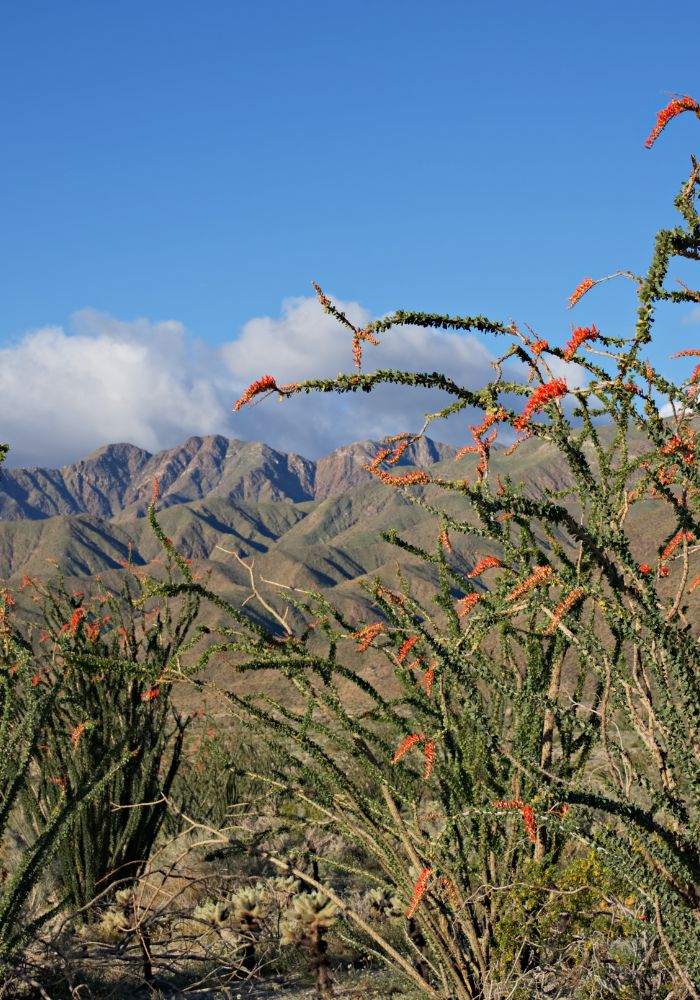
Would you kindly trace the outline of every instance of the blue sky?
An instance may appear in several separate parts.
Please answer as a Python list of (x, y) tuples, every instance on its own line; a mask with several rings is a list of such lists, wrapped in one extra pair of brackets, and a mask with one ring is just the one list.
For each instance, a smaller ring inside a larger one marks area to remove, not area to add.
[[(570, 314), (566, 299), (583, 276), (600, 277), (620, 268), (645, 271), (657, 228), (677, 223), (672, 200), (688, 173), (690, 152), (700, 153), (700, 122), (690, 114), (676, 120), (650, 152), (642, 146), (659, 110), (675, 92), (700, 98), (696, 33), (658, 2), (564, 4), (383, 1), (345, 3), (151, 0), (110, 4), (24, 0), (0, 11), (0, 75), (3, 154), (0, 164), (0, 439), (10, 442), (8, 465), (63, 464), (111, 441), (127, 440), (153, 451), (205, 432), (264, 441), (312, 457), (357, 437), (402, 431), (427, 408), (386, 392), (375, 400), (296, 400), (280, 410), (272, 401), (233, 417), (229, 409), (249, 380), (265, 373), (296, 379), (351, 369), (350, 345), (312, 303), (312, 279), (365, 320), (401, 308), (516, 319), (558, 346), (568, 339), (571, 321), (620, 336), (632, 332), (635, 304), (633, 284), (621, 280), (598, 287)], [(397, 330), (376, 358), (426, 368), (434, 357), (487, 380), (493, 343), (409, 337)], [(688, 361), (667, 361), (673, 351), (700, 345), (700, 312), (681, 307), (660, 312), (649, 360), (678, 383), (689, 373)], [(433, 436), (460, 443), (467, 421)], [(697, 285), (690, 267), (671, 272)]]

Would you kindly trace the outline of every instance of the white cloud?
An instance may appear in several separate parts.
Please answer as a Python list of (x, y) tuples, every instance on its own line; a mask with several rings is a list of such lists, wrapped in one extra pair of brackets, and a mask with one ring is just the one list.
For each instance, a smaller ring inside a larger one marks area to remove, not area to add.
[[(258, 317), (248, 322), (237, 339), (218, 347), (194, 338), (179, 322), (123, 321), (89, 309), (72, 315), (68, 329), (48, 327), (27, 333), (17, 344), (0, 350), (1, 440), (10, 444), (7, 466), (58, 466), (80, 459), (104, 444), (127, 441), (152, 452), (179, 444), (189, 436), (221, 433), (228, 437), (261, 441), (280, 449), (316, 458), (347, 442), (420, 429), (425, 414), (442, 408), (451, 400), (443, 391), (384, 386), (371, 393), (301, 395), (278, 405), (272, 398), (232, 414), (232, 406), (249, 384), (264, 374), (272, 374), (281, 383), (352, 372), (351, 333), (322, 311), (315, 299), (297, 298), (285, 300), (279, 317)], [(474, 391), (495, 378), (492, 349), (505, 350), (509, 343), (502, 338), (489, 344), (479, 337), (413, 327), (398, 327), (382, 335), (380, 347), (365, 345), (363, 369), (394, 368), (415, 371), (442, 371)], [(471, 442), (468, 426), (481, 418), (481, 411), (468, 410), (446, 422), (435, 422), (429, 432), (436, 439), (461, 444)], [(549, 358), (554, 376), (566, 375), (570, 387), (586, 383), (584, 370)], [(365, 324), (371, 317), (359, 304), (335, 302), (355, 324)], [(518, 361), (508, 361), (504, 367), (504, 380), (525, 382), (528, 368)], [(516, 406), (515, 398), (501, 397), (504, 405)]]
[(693, 308), (690, 312), (686, 314), (681, 318), (681, 322), (685, 325), (696, 325), (700, 324), (700, 306), (698, 306)]

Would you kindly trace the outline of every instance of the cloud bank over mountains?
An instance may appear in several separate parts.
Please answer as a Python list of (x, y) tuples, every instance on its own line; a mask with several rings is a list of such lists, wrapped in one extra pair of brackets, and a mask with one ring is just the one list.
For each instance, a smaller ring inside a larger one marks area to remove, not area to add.
[[(283, 302), (280, 316), (251, 318), (237, 339), (216, 346), (194, 336), (178, 321), (121, 320), (87, 308), (72, 315), (67, 328), (52, 326), (28, 332), (14, 345), (0, 349), (0, 441), (10, 443), (7, 467), (61, 467), (109, 443), (129, 442), (152, 452), (174, 446), (191, 435), (222, 434), (230, 438), (262, 441), (277, 449), (315, 459), (346, 443), (421, 429), (425, 414), (443, 408), (451, 399), (439, 391), (385, 385), (371, 393), (301, 395), (279, 403), (273, 398), (233, 414), (232, 406), (251, 382), (269, 373), (282, 383), (353, 372), (350, 332), (322, 310), (315, 298), (290, 298)], [(412, 371), (443, 372), (468, 389), (479, 390), (496, 376), (490, 363), (510, 346), (508, 340), (399, 326), (381, 336), (381, 346), (364, 345), (363, 371), (390, 368)], [(472, 442), (468, 424), (480, 421), (481, 410), (470, 410), (430, 426), (430, 437), (460, 446)], [(587, 384), (587, 373), (578, 366), (548, 359), (555, 377), (565, 376), (570, 387)], [(503, 380), (527, 383), (528, 366), (511, 359), (503, 366)], [(360, 304), (333, 300), (356, 325), (373, 318)], [(509, 395), (500, 401), (520, 410), (525, 401)], [(514, 435), (502, 432), (499, 438), (506, 444)], [(574, 401), (566, 400), (565, 409), (569, 414)]]

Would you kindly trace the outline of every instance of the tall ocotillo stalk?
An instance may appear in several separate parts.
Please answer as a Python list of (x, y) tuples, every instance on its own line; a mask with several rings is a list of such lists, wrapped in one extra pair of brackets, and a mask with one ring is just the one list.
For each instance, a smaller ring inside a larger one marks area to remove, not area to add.
[[(61, 888), (76, 908), (85, 907), (95, 895), (115, 883), (136, 878), (145, 867), (165, 815), (166, 800), (181, 761), (183, 737), (188, 722), (175, 713), (170, 700), (171, 686), (164, 674), (180, 649), (197, 614), (199, 599), (190, 595), (175, 623), (169, 606), (142, 611), (143, 599), (132, 594), (127, 576), (120, 596), (102, 595), (91, 604), (82, 593), (68, 595), (61, 577), (57, 590), (43, 590), (43, 642), (53, 641), (52, 666), (46, 668), (49, 678), (61, 677), (61, 694), (43, 727), (41, 746), (36, 752), (38, 778), (24, 797), (25, 806), (39, 828), (66, 790), (79, 790), (93, 775), (102, 773), (115, 758), (127, 753), (127, 761), (75, 820), (59, 851)], [(168, 578), (172, 581), (172, 566), (168, 564)]]
[[(55, 904), (31, 911), (28, 903), (46, 869), (60, 847), (72, 823), (126, 762), (123, 755), (112, 761), (101, 779), (99, 775), (90, 775), (81, 787), (62, 796), (38, 826), (34, 839), (20, 847), (10, 847), (8, 833), (17, 815), (21, 799), (33, 783), (31, 767), (47, 719), (54, 709), (61, 690), (59, 685), (40, 684), (30, 643), (21, 634), (14, 619), (15, 600), (7, 588), (0, 590), (0, 849), (3, 853), (0, 874), (0, 971), (4, 971), (38, 928), (55, 914), (67, 902), (63, 897)], [(0, 462), (4, 459), (8, 446), (0, 446)]]
[[(689, 561), (700, 532), (695, 435), (688, 418), (696, 412), (700, 365), (681, 388), (660, 377), (639, 354), (650, 341), (656, 302), (697, 303), (700, 293), (687, 289), (668, 291), (663, 284), (672, 258), (700, 259), (700, 221), (694, 205), (700, 173), (696, 160), (675, 202), (686, 226), (660, 232), (647, 275), (618, 272), (638, 285), (639, 309), (634, 337), (604, 336), (596, 326), (576, 328), (563, 349), (488, 318), (400, 312), (359, 329), (316, 287), (321, 305), (351, 331), (356, 373), (280, 386), (269, 374), (249, 386), (235, 410), (264, 394), (371, 391), (382, 383), (442, 389), (455, 401), (428, 417), (421, 431), (392, 437), (367, 469), (436, 519), (437, 543), (433, 552), (391, 532), (386, 539), (433, 568), (438, 577), (437, 613), (413, 600), (405, 578), (399, 594), (379, 579), (366, 586), (382, 616), (362, 628), (350, 623), (319, 594), (293, 599), (310, 626), (298, 636), (276, 615), (285, 635), (254, 625), (221, 598), (196, 585), (157, 588), (160, 593), (197, 592), (230, 613), (236, 624), (199, 660), (202, 666), (215, 651), (236, 653), (238, 670), (276, 668), (293, 683), (302, 699), (302, 708), (226, 693), (233, 709), (291, 748), (289, 772), (269, 778), (292, 789), (315, 821), (332, 825), (365, 850), (407, 905), (405, 952), (398, 952), (346, 907), (345, 917), (430, 996), (470, 998), (480, 995), (498, 939), (503, 891), (531, 861), (552, 863), (572, 838), (589, 842), (646, 903), (674, 969), (694, 998), (700, 989), (700, 649), (687, 616)], [(515, 342), (495, 363), (499, 377), (477, 392), (444, 374), (386, 370), (362, 373), (362, 346), (403, 325), (507, 336)], [(470, 405), (486, 411), (467, 448), (479, 456), (475, 480), (454, 480), (419, 470), (397, 475), (391, 469), (407, 445), (419, 439), (433, 420), (462, 412)], [(549, 443), (566, 460), (572, 486), (526, 493), (505, 474), (493, 484), (495, 425), (508, 423), (521, 434), (502, 462), (528, 437)], [(659, 544), (656, 572), (633, 551), (625, 526), (629, 511), (650, 494), (676, 522)], [(402, 700), (391, 700), (340, 656), (344, 640), (361, 652), (372, 646), (392, 664), (405, 692)], [(484, 540), (486, 553), (465, 573), (451, 551), (459, 534)], [(504, 381), (501, 365), (511, 357), (526, 363), (537, 387)], [(573, 362), (592, 374), (590, 385), (571, 388), (546, 359), (554, 358), (560, 371)], [(370, 705), (360, 716), (348, 713), (339, 685), (355, 685)], [(662, 111), (648, 146), (673, 116), (700, 106), (685, 97)], [(630, 421), (648, 438), (650, 449), (635, 457), (627, 446)], [(592, 420), (606, 413), (614, 421), (615, 437), (607, 447)], [(662, 420), (651, 389), (669, 398), (674, 417), (671, 426)], [(560, 403), (569, 394), (583, 430), (576, 437)], [(507, 410), (499, 401), (505, 393), (528, 396), (523, 413)], [(607, 763), (607, 776), (599, 778), (588, 762), (594, 748)], [(672, 576), (677, 592), (667, 600), (653, 582)], [(599, 282), (585, 278), (570, 298), (571, 307)], [(537, 961), (525, 935), (520, 955), (523, 969)], [(610, 358), (618, 369), (611, 376), (590, 354)], [(309, 648), (308, 635), (324, 636), (326, 646)], [(477, 521), (454, 513), (455, 497)], [(632, 733), (640, 738), (633, 754), (626, 744)], [(644, 399), (644, 416), (634, 408), (636, 396)]]

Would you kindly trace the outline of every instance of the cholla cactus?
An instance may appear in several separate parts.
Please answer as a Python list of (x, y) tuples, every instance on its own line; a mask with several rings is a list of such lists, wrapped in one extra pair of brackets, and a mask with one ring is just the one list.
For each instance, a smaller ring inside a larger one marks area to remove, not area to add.
[(335, 922), (338, 913), (337, 907), (320, 892), (301, 893), (294, 897), (292, 903), (281, 924), (281, 944), (300, 945), (309, 953), (312, 969), (316, 978), (316, 997), (321, 998), (330, 997), (332, 981), (328, 965), (326, 933)]
[(230, 907), (220, 900), (215, 900), (207, 899), (204, 903), (197, 906), (193, 912), (193, 917), (198, 920), (219, 928), (225, 926), (229, 923), (231, 912)]
[(296, 894), (300, 888), (300, 882), (295, 876), (280, 876), (271, 878), (267, 880), (267, 887), (275, 896), (290, 897)]
[(130, 919), (122, 906), (112, 906), (103, 912), (98, 922), (94, 924), (79, 925), (78, 933), (81, 937), (93, 939), (106, 943), (116, 943), (119, 939), (131, 926)]
[(232, 920), (244, 929), (259, 929), (260, 923), (268, 914), (270, 908), (263, 889), (257, 886), (242, 889), (233, 896), (230, 901)]
[(134, 907), (134, 892), (133, 888), (124, 888), (115, 892), (114, 896), (116, 905), (125, 909)]
[(243, 967), (250, 972), (255, 968), (256, 960), (255, 950), (257, 937), (260, 933), (263, 922), (270, 912), (270, 906), (262, 887), (256, 886), (242, 889), (232, 897), (230, 902), (232, 923), (240, 930), (245, 940), (245, 946), (242, 962)]
[(403, 916), (404, 912), (404, 908), (399, 898), (390, 891), (389, 887), (377, 887), (367, 891), (364, 896), (364, 900), (368, 908), (369, 915), (376, 919), (394, 918)]

